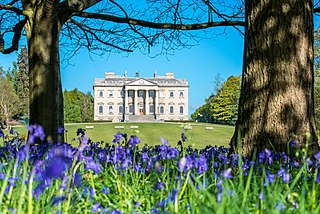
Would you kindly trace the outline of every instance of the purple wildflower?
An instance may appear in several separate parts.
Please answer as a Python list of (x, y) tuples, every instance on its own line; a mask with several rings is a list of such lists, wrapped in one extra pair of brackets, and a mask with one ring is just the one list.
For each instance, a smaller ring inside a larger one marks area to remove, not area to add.
[(9, 132), (11, 135), (14, 134), (14, 130), (11, 128)]
[(131, 136), (129, 140), (128, 144), (134, 147), (136, 145), (140, 143), (140, 139), (136, 136)]
[(110, 192), (110, 188), (106, 186), (104, 186), (101, 191), (103, 194), (109, 194)]
[(187, 138), (185, 135), (184, 131), (183, 129), (181, 136), (182, 142), (185, 142)]
[(65, 130), (64, 127), (59, 127), (58, 130), (58, 134), (62, 134), (64, 131)]
[(100, 173), (101, 169), (100, 165), (94, 161), (92, 156), (89, 156), (85, 158), (86, 162), (86, 170), (87, 170), (91, 169), (92, 170), (96, 173), (98, 173), (96, 174)]
[(4, 133), (0, 128), (0, 137), (4, 138)]
[(233, 178), (232, 174), (232, 170), (233, 169), (229, 168), (223, 172), (222, 175), (223, 178), (232, 179)]
[(320, 161), (320, 150), (318, 153), (314, 155), (315, 159), (318, 161)]
[(81, 136), (85, 135), (85, 131), (81, 128), (78, 128), (76, 133), (78, 137), (81, 133)]
[(92, 201), (95, 194), (95, 192), (93, 188), (91, 186), (89, 189), (90, 194), (89, 198), (91, 202)]
[(178, 168), (180, 172), (184, 172), (183, 171), (186, 165), (187, 161), (186, 157), (182, 157), (179, 161), (178, 164)]
[(96, 202), (92, 207), (91, 211), (94, 213), (99, 212), (99, 209), (101, 206), (99, 202)]
[(264, 196), (263, 192), (260, 192), (259, 197), (258, 195), (259, 200), (263, 200), (262, 201), (264, 200)]
[(122, 140), (123, 134), (120, 132), (118, 132), (115, 136), (114, 134), (114, 138), (112, 142), (114, 144), (120, 142), (121, 138)]

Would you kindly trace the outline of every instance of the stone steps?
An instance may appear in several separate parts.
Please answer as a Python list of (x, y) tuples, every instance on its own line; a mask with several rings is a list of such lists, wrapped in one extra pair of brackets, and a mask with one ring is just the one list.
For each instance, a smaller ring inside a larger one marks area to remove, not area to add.
[(156, 120), (155, 121), (155, 116), (153, 115), (130, 115), (129, 118), (129, 122), (155, 122)]

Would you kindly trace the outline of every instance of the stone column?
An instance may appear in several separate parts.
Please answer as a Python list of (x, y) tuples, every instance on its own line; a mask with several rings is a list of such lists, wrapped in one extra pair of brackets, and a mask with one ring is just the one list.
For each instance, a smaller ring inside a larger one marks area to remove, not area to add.
[(159, 91), (157, 90), (155, 90), (155, 114), (158, 114), (159, 112), (159, 108), (158, 110), (159, 106)]
[(134, 114), (137, 115), (138, 115), (138, 90), (134, 89)]
[(126, 88), (124, 91), (124, 112), (125, 114), (129, 113), (128, 101), (129, 97), (128, 95), (128, 91)]
[(149, 91), (147, 88), (145, 91), (146, 95), (145, 96), (145, 115), (149, 115)]

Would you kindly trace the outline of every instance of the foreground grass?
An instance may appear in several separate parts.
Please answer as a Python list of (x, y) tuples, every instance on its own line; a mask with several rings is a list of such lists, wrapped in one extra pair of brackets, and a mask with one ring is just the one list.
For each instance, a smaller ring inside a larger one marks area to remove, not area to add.
[[(229, 154), (228, 148), (209, 146), (201, 150), (185, 146), (186, 142), (182, 142), (178, 148), (169, 147), (164, 140), (163, 145), (153, 146), (137, 147), (141, 141), (136, 137), (130, 137), (127, 142), (123, 135), (119, 134), (114, 137), (112, 145), (103, 145), (88, 141), (87, 136), (82, 134), (80, 146), (76, 147), (66, 144), (55, 144), (45, 143), (38, 145), (33, 144), (34, 138), (30, 138), (27, 144), (15, 138), (0, 148), (0, 213), (142, 213), (320, 213), (320, 207), (320, 178), (319, 174), (320, 158), (320, 152), (313, 157), (307, 157), (306, 148), (302, 149), (297, 147), (294, 143), (290, 143), (290, 154), (278, 153), (266, 149), (256, 154), (252, 160), (233, 154)], [(31, 136), (42, 139), (43, 135), (42, 129), (35, 126)]]
[[(186, 124), (172, 123), (89, 123), (83, 124), (77, 123), (79, 124), (65, 124), (65, 129), (69, 131), (65, 133), (66, 141), (72, 143), (74, 145), (78, 145), (76, 132), (78, 128), (82, 128), (86, 130), (91, 140), (95, 142), (102, 142), (109, 143), (113, 140), (113, 136), (118, 132), (126, 133), (129, 135), (137, 135), (141, 140), (143, 145), (147, 143), (150, 146), (161, 145), (160, 137), (161, 137), (168, 141), (170, 146), (176, 146), (176, 144), (180, 138), (180, 134)], [(204, 148), (208, 145), (224, 146), (228, 146), (230, 140), (234, 131), (234, 127), (230, 126), (213, 124), (197, 123), (191, 123), (192, 130), (184, 130), (187, 137), (187, 144), (197, 148)], [(22, 126), (13, 128), (26, 138), (27, 135), (26, 128), (25, 126)], [(135, 129), (131, 129), (130, 126), (137, 126), (139, 127), (135, 132)], [(85, 129), (86, 126), (94, 126), (94, 129)], [(124, 126), (124, 129), (116, 129), (115, 126)], [(206, 130), (205, 127), (213, 127), (213, 130)], [(6, 134), (8, 134), (7, 130)]]

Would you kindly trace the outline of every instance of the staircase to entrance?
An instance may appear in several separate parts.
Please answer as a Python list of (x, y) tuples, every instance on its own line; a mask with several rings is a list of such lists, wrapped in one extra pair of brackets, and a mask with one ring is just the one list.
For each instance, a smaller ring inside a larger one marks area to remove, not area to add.
[(129, 117), (129, 121), (132, 122), (155, 122), (156, 120), (155, 121), (155, 116), (153, 115), (130, 115)]

